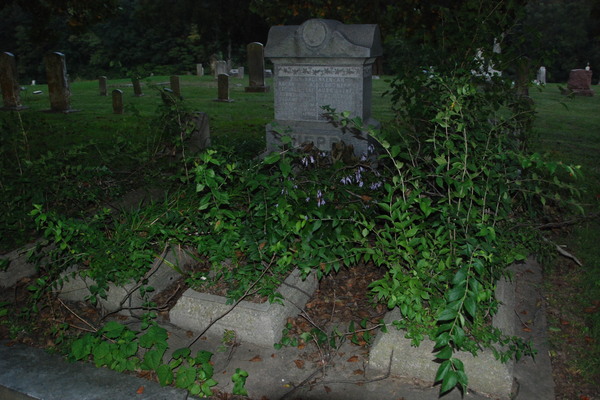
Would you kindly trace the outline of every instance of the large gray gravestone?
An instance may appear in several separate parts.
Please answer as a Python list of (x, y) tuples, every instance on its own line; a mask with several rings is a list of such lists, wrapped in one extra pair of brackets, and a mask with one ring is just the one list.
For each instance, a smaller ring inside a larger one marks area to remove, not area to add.
[(45, 62), (47, 81), (51, 106), (50, 111), (53, 112), (61, 112), (66, 113), (74, 111), (70, 107), (70, 99), (71, 93), (67, 75), (65, 56), (61, 53), (57, 52), (47, 54), (44, 58)]
[(265, 85), (265, 74), (264, 51), (264, 46), (258, 42), (254, 42), (247, 45), (247, 56), (249, 80), (249, 86), (245, 88), (245, 92), (268, 92), (270, 87)]
[(99, 76), (98, 80), (99, 82), (99, 90), (100, 96), (107, 96), (107, 77), (105, 76)]
[(379, 29), (377, 25), (346, 25), (334, 20), (311, 19), (299, 26), (275, 26), (270, 29), (265, 54), (274, 63), (275, 121), (267, 126), (267, 151), (275, 150), (279, 144), (278, 134), (275, 130), (277, 126), (286, 131), (290, 131), (293, 142), (297, 145), (307, 142), (313, 142), (319, 149), (329, 151), (336, 142), (342, 141), (347, 145), (352, 145), (356, 156), (368, 153), (369, 143), (367, 132), (350, 132), (335, 126), (327, 118), (324, 114), (323, 106), (329, 106), (339, 112), (349, 112), (351, 118), (360, 117), (367, 126), (379, 127), (379, 123), (371, 118), (372, 70), (376, 57), (382, 55), (382, 49)]
[(204, 74), (204, 70), (203, 65), (199, 63), (200, 64), (196, 64), (196, 75), (199, 76), (203, 76)]
[(14, 55), (8, 52), (4, 52), (0, 54), (0, 88), (2, 92), (3, 103), (4, 105), (3, 110), (21, 110), (27, 107), (22, 106), (20, 100), (20, 86), (18, 82), (16, 63)]

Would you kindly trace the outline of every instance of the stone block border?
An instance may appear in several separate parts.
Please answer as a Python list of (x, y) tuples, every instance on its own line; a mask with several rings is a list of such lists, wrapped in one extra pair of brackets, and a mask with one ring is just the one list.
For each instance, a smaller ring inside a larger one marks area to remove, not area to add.
[(317, 288), (318, 282), (315, 274), (309, 275), (305, 280), (301, 279), (299, 270), (294, 270), (286, 279), (278, 291), (283, 296), (282, 304), (276, 303), (255, 303), (243, 300), (232, 309), (225, 297), (199, 292), (189, 288), (170, 311), (170, 320), (174, 325), (197, 332), (201, 332), (218, 318), (206, 333), (214, 335), (223, 335), (225, 330), (234, 330), (238, 339), (266, 347), (272, 347), (274, 343), (279, 342), (288, 317), (296, 317)]
[[(434, 358), (434, 342), (430, 340), (423, 340), (419, 347), (412, 346), (410, 339), (405, 338), (405, 331), (396, 329), (390, 325), (387, 333), (379, 333), (376, 338), (370, 351), (369, 368), (378, 372), (387, 372), (389, 367), (392, 374), (406, 377), (415, 378), (433, 384), (439, 363)], [(491, 351), (480, 351), (475, 358), (471, 353), (461, 352), (455, 356), (464, 362), (466, 372), (469, 378), (469, 388), (475, 391), (489, 395), (499, 399), (512, 399), (515, 388), (514, 383), (514, 361), (503, 363), (495, 359)], [(493, 325), (501, 329), (508, 335), (514, 334), (515, 320), (515, 284), (509, 280), (503, 279), (498, 282), (495, 294), (500, 303), (498, 313), (494, 316)], [(384, 319), (387, 325), (402, 318), (401, 313), (396, 309), (387, 313)]]

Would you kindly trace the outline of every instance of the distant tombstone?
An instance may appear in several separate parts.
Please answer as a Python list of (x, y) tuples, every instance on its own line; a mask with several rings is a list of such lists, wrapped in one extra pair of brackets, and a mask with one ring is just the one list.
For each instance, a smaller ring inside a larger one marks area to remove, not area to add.
[(227, 62), (222, 60), (218, 61), (216, 61), (215, 68), (214, 73), (215, 71), (215, 78), (219, 79), (218, 78), (218, 76), (223, 74), (227, 75), (229, 70), (227, 66)]
[(134, 91), (134, 96), (139, 97), (143, 96), (143, 93), (141, 87), (140, 80), (137, 78), (132, 78), (132, 82)]
[(547, 84), (546, 83), (546, 68), (543, 66), (541, 66), (538, 71), (537, 74), (536, 80), (538, 84), (543, 85)]
[(124, 113), (123, 100), (123, 94), (122, 90), (116, 89), (112, 91), (112, 97), (113, 113), (118, 114), (122, 114)]
[(50, 111), (66, 113), (74, 111), (70, 107), (70, 98), (71, 94), (66, 67), (66, 63), (64, 54), (57, 52), (46, 54), (45, 59), (46, 75), (50, 101)]
[(247, 56), (249, 80), (249, 86), (245, 88), (245, 92), (269, 92), (269, 87), (265, 85), (265, 74), (264, 51), (264, 46), (258, 42), (254, 42), (247, 45)]
[(237, 71), (237, 78), (242, 79), (244, 79), (245, 71), (244, 67), (242, 66), (240, 66)]
[(373, 64), (382, 51), (379, 29), (377, 25), (346, 25), (335, 20), (311, 19), (299, 26), (275, 26), (270, 29), (264, 55), (274, 63), (275, 121), (266, 127), (267, 139), (267, 150), (276, 150), (280, 142), (274, 126), (279, 126), (290, 132), (294, 144), (298, 145), (311, 141), (318, 149), (326, 151), (342, 145), (337, 143), (343, 141), (347, 148), (353, 147), (354, 156), (368, 155), (370, 142), (367, 132), (352, 132), (332, 124), (324, 113), (323, 106), (329, 106), (339, 113), (348, 111), (350, 118), (359, 117), (366, 126), (379, 127), (379, 123), (371, 118), (372, 74)]
[(202, 64), (200, 63), (198, 64), (196, 64), (196, 75), (199, 76), (203, 76), (204, 74), (204, 69)]
[(97, 79), (99, 79), (99, 90), (100, 96), (107, 96), (107, 77), (105, 76), (101, 76)]
[(232, 102), (233, 100), (229, 98), (229, 76), (226, 74), (220, 74), (218, 77), (218, 97), (215, 101), (222, 102)]
[(567, 85), (567, 93), (572, 94), (584, 96), (593, 96), (594, 92), (591, 88), (592, 72), (591, 70), (579, 69), (575, 69), (570, 71), (569, 77)]
[(18, 78), (16, 64), (14, 54), (7, 52), (0, 53), (0, 87), (2, 94), (4, 110), (21, 110), (27, 107), (22, 106), (20, 100), (20, 86), (18, 82)]
[(170, 76), (170, 87), (172, 91), (174, 96), (181, 98), (180, 81), (179, 77), (177, 76)]
[(210, 146), (210, 137), (209, 118), (207, 114), (203, 112), (194, 112), (190, 117), (190, 122), (192, 125), (192, 129), (191, 134), (188, 141), (190, 150), (193, 152), (197, 152), (206, 148)]

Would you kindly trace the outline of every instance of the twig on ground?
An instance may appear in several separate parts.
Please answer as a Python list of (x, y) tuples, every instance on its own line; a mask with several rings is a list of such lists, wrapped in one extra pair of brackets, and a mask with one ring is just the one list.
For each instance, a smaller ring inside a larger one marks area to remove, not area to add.
[(568, 252), (559, 245), (544, 237), (542, 237), (544, 240), (553, 245), (554, 245), (559, 254), (574, 261), (577, 265), (582, 266), (583, 264), (575, 256)]
[[(63, 307), (67, 309), (70, 313), (89, 327), (91, 328), (94, 333), (98, 331), (99, 330), (86, 320), (73, 311), (70, 307), (65, 304), (62, 299), (58, 298), (59, 301)], [(84, 330), (82, 328), (78, 328), (82, 330)]]

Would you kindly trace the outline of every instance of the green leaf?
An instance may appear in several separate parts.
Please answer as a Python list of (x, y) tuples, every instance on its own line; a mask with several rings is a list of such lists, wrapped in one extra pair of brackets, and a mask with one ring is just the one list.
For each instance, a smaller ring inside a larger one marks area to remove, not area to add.
[(188, 357), (191, 353), (191, 349), (186, 347), (184, 348), (180, 348), (173, 352), (172, 358), (176, 359)]
[(445, 346), (436, 354), (436, 358), (446, 360), (451, 358), (453, 353), (452, 347), (448, 346)]
[(155, 370), (161, 365), (163, 356), (165, 352), (165, 349), (154, 349), (147, 351), (144, 355), (143, 361), (140, 367), (145, 370)]
[(458, 375), (455, 371), (451, 370), (449, 370), (445, 375), (445, 376), (442, 382), (441, 389), (441, 393), (445, 393), (456, 387), (456, 386), (458, 382)]
[(440, 321), (446, 321), (455, 319), (457, 315), (457, 311), (453, 309), (449, 308), (447, 308), (442, 311), (442, 313), (438, 316), (437, 320)]
[(266, 164), (273, 164), (279, 161), (280, 157), (281, 157), (280, 153), (276, 152), (272, 152), (264, 158), (263, 162)]
[(176, 378), (175, 383), (178, 388), (182, 388), (186, 389), (194, 383), (196, 379), (196, 369), (191, 367), (184, 366), (179, 368)]
[(451, 360), (444, 360), (439, 366), (436, 374), (435, 381), (436, 382), (443, 380), (447, 373), (451, 368)]
[(173, 382), (173, 378), (174, 378), (172, 369), (166, 364), (162, 364), (155, 369), (160, 384), (161, 386), (165, 386), (169, 385)]
[(467, 297), (463, 303), (464, 307), (471, 317), (475, 317), (477, 309), (477, 305), (475, 299), (472, 297)]

